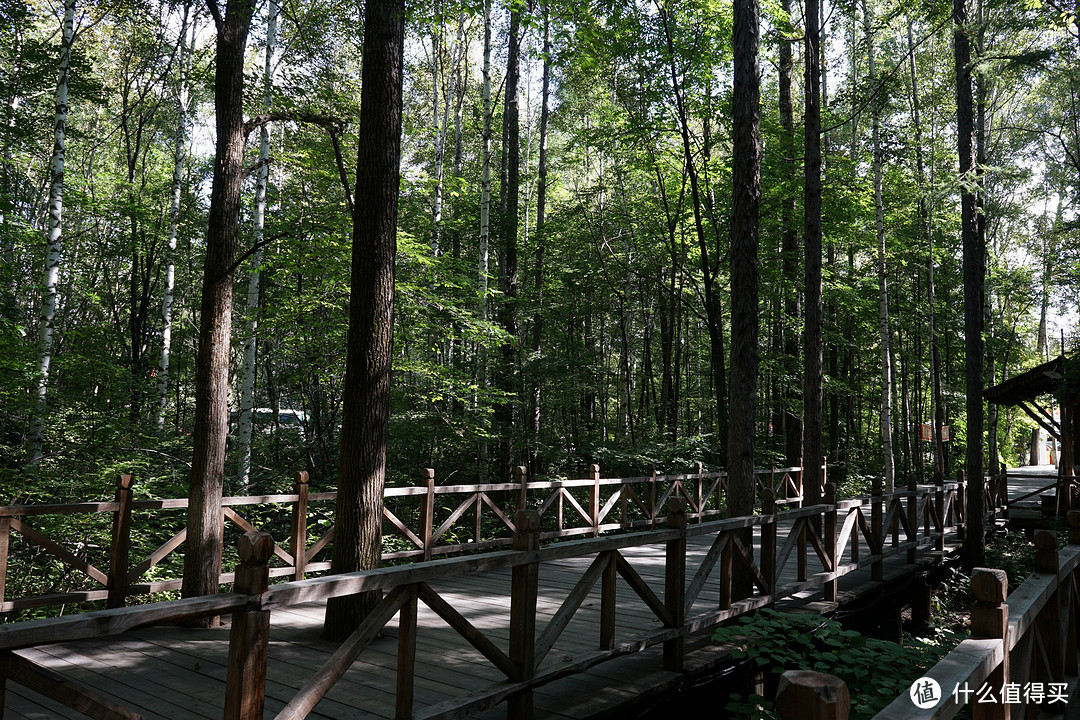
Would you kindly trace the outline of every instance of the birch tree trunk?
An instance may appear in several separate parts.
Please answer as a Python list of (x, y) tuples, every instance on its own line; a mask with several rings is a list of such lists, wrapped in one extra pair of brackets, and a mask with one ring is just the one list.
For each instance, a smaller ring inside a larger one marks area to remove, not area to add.
[[(258, 248), (252, 256), (247, 295), (246, 319), (237, 438), (238, 452), (238, 480), (241, 489), (246, 488), (250, 483), (251, 443), (252, 439), (258, 320), (258, 312), (260, 300), (260, 270), (263, 251), (267, 188), (269, 175), (269, 129), (265, 123), (260, 126), (259, 166), (255, 194), (255, 203), (253, 219), (254, 246)], [(277, 26), (280, 4), (279, 0), (270, 0), (268, 11), (263, 87), (263, 111), (268, 113), (271, 100), (277, 36)]]
[[(876, 98), (871, 102), (872, 120), (872, 168), (874, 183), (876, 241), (877, 253), (877, 271), (879, 291), (879, 340), (881, 347), (881, 374), (882, 382), (880, 415), (879, 419), (883, 453), (884, 475), (884, 489), (886, 493), (893, 492), (895, 485), (895, 460), (892, 429), (892, 360), (890, 354), (891, 334), (889, 328), (888, 281), (883, 213), (882, 182), (881, 115), (881, 102)], [(877, 93), (877, 85), (874, 39), (870, 9), (867, 2), (863, 0), (862, 4), (865, 41), (867, 45), (869, 82), (872, 93)]]
[(223, 16), (215, 0), (207, 0), (217, 30), (215, 82), (215, 101), (217, 142), (209, 211), (196, 369), (192, 464), (189, 485), (189, 505), (182, 594), (184, 598), (217, 593), (222, 551), (222, 493), (229, 418), (229, 362), (233, 301), (233, 269), (239, 230), (245, 137), (243, 106), (245, 48), (254, 8), (254, 0), (229, 0)]
[[(484, 0), (483, 9), (484, 36), (481, 92), (483, 111), (482, 153), (478, 282), (479, 316), (482, 322), (487, 322), (488, 316), (490, 225), (491, 184), (491, 145), (492, 123), (491, 80), (491, 0)], [(489, 372), (486, 346), (481, 346), (478, 351), (477, 384), (480, 388), (487, 388), (489, 381)], [(479, 472), (481, 482), (487, 477), (489, 446), (486, 438), (480, 441), (479, 456), (480, 465)], [(474, 399), (474, 408), (479, 407), (478, 399)]]
[[(177, 92), (177, 125), (173, 151), (173, 173), (170, 197), (169, 226), (165, 260), (162, 306), (162, 346), (157, 379), (158, 407), (155, 425), (159, 431), (163, 429), (168, 398), (175, 281), (176, 256), (183, 176), (188, 128), (189, 95), (188, 78), (196, 31), (190, 7), (186, 5), (183, 12), (178, 52), (179, 84)], [(188, 38), (190, 30), (190, 47)]]
[(55, 95), (54, 142), (51, 165), (51, 179), (48, 218), (48, 242), (46, 251), (44, 279), (40, 318), (38, 356), (38, 382), (36, 406), (31, 428), (30, 447), (31, 462), (37, 463), (42, 456), (44, 431), (47, 409), (47, 393), (57, 301), (57, 287), (61, 260), (63, 193), (66, 147), (66, 128), (74, 23), (75, 0), (65, 0), (59, 68), (59, 76)]

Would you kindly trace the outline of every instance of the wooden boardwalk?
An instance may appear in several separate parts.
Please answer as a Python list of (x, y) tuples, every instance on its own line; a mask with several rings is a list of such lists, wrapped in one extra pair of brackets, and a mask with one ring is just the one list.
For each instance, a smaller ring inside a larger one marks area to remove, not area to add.
[[(104, 638), (39, 646), (16, 651), (31, 661), (90, 689), (146, 718), (193, 720), (222, 718), (229, 637), (227, 628), (203, 630), (155, 627)], [(578, 719), (609, 715), (629, 703), (674, 686), (684, 675), (662, 669), (660, 644), (652, 648), (604, 662), (583, 673), (559, 679), (537, 688), (534, 693), (537, 718)], [(419, 607), (415, 679), (415, 717), (422, 717), (441, 703), (504, 679), (504, 675), (422, 603)], [(307, 603), (273, 610), (264, 718), (271, 720), (338, 646), (319, 639), (324, 603)], [(395, 708), (397, 626), (393, 620), (311, 713), (310, 718), (394, 718)], [(509, 641), (510, 569), (462, 576), (432, 583), (432, 587), (467, 619), (505, 650)], [(556, 668), (597, 648), (601, 614), (599, 583), (589, 594), (538, 670)], [(592, 558), (582, 557), (543, 563), (539, 569), (540, 589), (537, 605), (537, 629), (545, 626), (583, 575)], [(660, 627), (656, 614), (618, 577), (615, 643), (643, 635)], [(11, 681), (7, 685), (4, 720), (86, 717)], [(622, 554), (659, 597), (663, 599), (665, 563), (663, 543), (623, 549)], [(707, 642), (707, 635), (687, 639), (685, 668), (690, 672), (703, 670), (720, 661), (727, 653)], [(842, 604), (873, 585), (868, 568), (845, 574), (840, 584)], [(687, 572), (690, 577), (709, 551), (712, 535), (688, 539)], [(718, 591), (708, 585), (692, 607), (694, 612), (717, 609)], [(901, 552), (885, 560), (885, 577), (912, 571)], [(819, 588), (782, 601), (790, 605), (822, 598)], [(479, 713), (480, 718), (505, 718), (505, 703)], [(780, 585), (796, 581), (794, 561), (781, 570)], [(821, 561), (810, 551), (806, 566), (810, 574), (822, 571)], [(780, 546), (791, 529), (790, 521), (777, 527)], [(928, 561), (941, 555), (924, 545), (919, 556)], [(862, 538), (860, 552), (867, 558), (871, 552)], [(947, 535), (946, 546), (955, 546), (955, 538)]]

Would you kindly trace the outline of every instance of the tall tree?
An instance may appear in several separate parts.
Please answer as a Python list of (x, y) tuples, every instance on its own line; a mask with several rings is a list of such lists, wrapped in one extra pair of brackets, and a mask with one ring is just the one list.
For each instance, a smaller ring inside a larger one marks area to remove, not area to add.
[(521, 11), (517, 3), (511, 3), (508, 37), (507, 66), (505, 86), (500, 187), (501, 235), (498, 253), (501, 300), (499, 304), (499, 322), (509, 338), (501, 346), (502, 361), (497, 375), (498, 387), (505, 394), (494, 412), (499, 439), (497, 462), (500, 482), (507, 482), (513, 477), (515, 408), (517, 404), (518, 387), (517, 354), (515, 342), (517, 331), (516, 302), (518, 290), (518, 247), (520, 168), (520, 125), (518, 99), (518, 88), (520, 73), (520, 43)]
[(979, 219), (976, 206), (976, 187), (979, 181), (975, 149), (970, 32), (966, 0), (953, 0), (953, 36), (956, 79), (957, 137), (961, 191), (961, 237), (963, 253), (966, 413), (966, 475), (970, 480), (967, 493), (967, 532), (964, 542), (965, 564), (971, 568), (985, 562), (985, 532), (983, 472), (983, 347), (985, 244), (980, 242)]
[(189, 75), (196, 34), (195, 19), (192, 7), (190, 2), (183, 7), (177, 61), (178, 68), (177, 95), (177, 124), (175, 132), (173, 150), (173, 173), (170, 194), (169, 225), (165, 256), (164, 288), (162, 298), (162, 345), (157, 378), (158, 403), (156, 424), (159, 431), (163, 428), (168, 399), (174, 300), (176, 255), (179, 232), (179, 223), (189, 119)]
[[(341, 573), (376, 567), (380, 563), (383, 490), (385, 482), (392, 363), (395, 266), (401, 149), (404, 28), (404, 0), (367, 0), (365, 8), (362, 81), (354, 210), (350, 308), (339, 466), (339, 483), (331, 573)], [(362, 594), (331, 599), (327, 606), (324, 636), (332, 640), (342, 640), (354, 631), (379, 598)]]
[(895, 484), (895, 459), (892, 430), (892, 359), (890, 353), (891, 336), (889, 326), (888, 282), (882, 189), (882, 165), (881, 122), (882, 100), (877, 84), (875, 45), (872, 18), (869, 4), (864, 0), (862, 4), (864, 31), (867, 47), (869, 82), (874, 97), (871, 101), (872, 129), (872, 168), (874, 192), (877, 260), (877, 273), (879, 293), (879, 337), (881, 352), (881, 400), (879, 420), (884, 462), (884, 487), (886, 492), (892, 492)]
[(821, 175), (822, 171), (820, 90), (821, 86), (820, 47), (820, 18), (821, 0), (807, 0), (805, 12), (805, 30), (804, 213), (804, 240), (805, 246), (804, 287), (805, 317), (804, 326), (803, 429), (804, 494), (809, 505), (817, 504), (821, 499), (823, 415), (823, 331), (822, 264), (822, 208)]
[[(798, 327), (801, 311), (798, 286), (798, 234), (796, 223), (798, 200), (796, 186), (792, 180), (782, 206), (782, 236), (781, 240), (784, 316), (781, 322), (785, 371), (784, 376), (798, 377)], [(796, 146), (792, 89), (794, 65), (790, 18), (792, 0), (782, 0), (781, 8), (787, 19), (785, 24), (788, 31), (780, 40), (779, 53), (779, 91), (778, 106), (781, 122), (785, 164), (789, 171), (789, 178), (793, 179), (797, 172)], [(802, 457), (801, 413), (794, 411), (799, 396), (792, 382), (785, 377), (780, 398), (784, 439), (785, 462), (789, 466), (800, 465)]]
[(182, 595), (188, 597), (217, 593), (222, 553), (222, 495), (229, 416), (229, 355), (232, 323), (234, 262), (237, 248), (244, 172), (243, 159), (246, 135), (243, 108), (245, 50), (254, 8), (254, 0), (227, 0), (223, 14), (216, 0), (208, 0), (207, 6), (216, 26), (215, 112), (217, 141), (209, 212), (200, 314), (199, 342), (195, 373), (195, 410), (191, 474), (189, 482), (189, 505)]
[(30, 442), (31, 462), (37, 462), (42, 454), (47, 405), (47, 392), (52, 353), (54, 323), (57, 304), (57, 293), (61, 256), (64, 178), (66, 153), (66, 132), (74, 24), (75, 0), (65, 0), (60, 53), (59, 74), (55, 95), (54, 132), (48, 212), (48, 237), (40, 318), (38, 352), (37, 402), (32, 423)]
[[(264, 122), (259, 128), (260, 136), (258, 165), (253, 218), (254, 252), (252, 256), (246, 300), (246, 322), (240, 383), (240, 399), (237, 435), (238, 453), (238, 469), (237, 478), (241, 489), (248, 486), (250, 478), (254, 401), (258, 320), (260, 297), (260, 285), (270, 160), (269, 128)], [(277, 25), (281, 4), (276, 0), (270, 0), (268, 10), (263, 76), (263, 89), (262, 108), (264, 113), (268, 113), (270, 108), (277, 39)]]
[[(728, 428), (728, 486), (727, 504), (729, 515), (734, 517), (753, 514), (755, 483), (756, 400), (758, 373), (758, 221), (760, 198), (760, 145), (759, 141), (760, 97), (758, 55), (759, 27), (759, 9), (757, 0), (735, 0), (733, 31), (734, 65), (733, 103), (733, 207), (731, 225), (731, 379), (729, 403), (730, 417)], [(752, 589), (747, 582), (735, 592), (741, 597), (749, 595)]]

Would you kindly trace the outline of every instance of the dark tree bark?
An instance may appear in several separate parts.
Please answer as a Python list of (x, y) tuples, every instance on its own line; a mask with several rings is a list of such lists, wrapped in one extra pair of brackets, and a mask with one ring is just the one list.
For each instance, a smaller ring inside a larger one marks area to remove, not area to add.
[[(539, 154), (538, 159), (534, 267), (534, 291), (537, 297), (533, 318), (531, 351), (536, 359), (541, 354), (544, 313), (544, 270), (546, 207), (548, 176), (547, 162), (551, 67), (550, 12), (546, 2), (543, 6), (543, 61), (541, 98), (542, 102), (539, 133)], [(538, 373), (533, 380), (533, 409), (532, 426), (534, 446), (531, 450), (531, 472), (538, 472), (536, 452), (540, 442), (541, 428), (541, 379)]]
[[(404, 0), (367, 0), (365, 16), (362, 83), (353, 237), (350, 311), (339, 464), (339, 483), (331, 573), (342, 573), (377, 567), (380, 561), (383, 490), (385, 479), (393, 341), (394, 270), (401, 148), (404, 15)], [(330, 599), (323, 634), (330, 640), (342, 640), (352, 632), (378, 599), (369, 594)]]
[(985, 531), (983, 478), (983, 433), (984, 425), (982, 395), (983, 385), (983, 297), (985, 270), (985, 241), (980, 242), (979, 217), (976, 211), (976, 195), (973, 189), (978, 180), (974, 142), (974, 126), (970, 44), (966, 0), (954, 0), (953, 5), (955, 67), (956, 71), (957, 134), (961, 190), (961, 225), (963, 256), (966, 400), (967, 429), (966, 474), (969, 481), (967, 492), (967, 532), (964, 542), (964, 562), (969, 568), (985, 563)]
[[(502, 295), (498, 315), (500, 325), (512, 339), (517, 336), (516, 301), (518, 286), (517, 240), (519, 204), (520, 130), (518, 99), (521, 14), (515, 5), (510, 14), (510, 19), (503, 127), (503, 153), (501, 187), (501, 241), (498, 252), (500, 288)], [(514, 408), (518, 391), (517, 354), (515, 344), (511, 341), (503, 344), (501, 348), (502, 363), (497, 374), (499, 388), (514, 399), (500, 403), (495, 409), (496, 427), (499, 439), (497, 457), (499, 482), (509, 482), (513, 476), (514, 456)]]
[[(780, 402), (783, 415), (784, 452), (787, 466), (799, 465), (802, 457), (802, 415), (794, 411), (799, 398), (791, 379), (798, 376), (798, 335), (801, 318), (801, 306), (798, 288), (798, 233), (795, 225), (798, 202), (794, 183), (790, 194), (784, 197), (782, 208), (782, 237), (781, 241), (784, 317), (781, 321), (785, 375)], [(779, 107), (783, 135), (785, 164), (789, 167), (792, 178), (797, 174), (797, 162), (795, 156), (795, 143), (792, 80), (794, 66), (792, 40), (782, 39), (779, 48)], [(791, 12), (791, 0), (782, 0), (782, 8), (786, 14)]]
[(229, 358), (233, 296), (232, 268), (236, 253), (240, 216), (245, 136), (243, 109), (245, 47), (254, 9), (254, 0), (228, 0), (223, 17), (215, 0), (208, 0), (208, 7), (217, 28), (215, 86), (215, 101), (217, 144), (209, 214), (195, 383), (196, 401), (193, 435), (192, 467), (189, 484), (189, 506), (182, 595), (188, 597), (217, 593), (222, 551), (222, 491), (229, 416)]
[(804, 489), (807, 505), (817, 504), (821, 497), (823, 414), (823, 325), (822, 270), (821, 183), (822, 162), (820, 124), (820, 96), (821, 74), (818, 48), (820, 44), (820, 0), (810, 0), (806, 4), (805, 60), (804, 187), (804, 240), (805, 244), (804, 295), (805, 299), (803, 405), (803, 437)]
[[(754, 465), (756, 425), (756, 398), (758, 375), (758, 221), (760, 198), (760, 145), (759, 141), (760, 101), (758, 56), (759, 12), (757, 0), (736, 0), (734, 6), (733, 43), (734, 57), (733, 113), (733, 208), (731, 226), (731, 306), (732, 310), (728, 447), (728, 481), (727, 508), (731, 518), (753, 514), (754, 500)], [(746, 581), (734, 589), (737, 597), (745, 597), (752, 592), (747, 572), (738, 576)]]

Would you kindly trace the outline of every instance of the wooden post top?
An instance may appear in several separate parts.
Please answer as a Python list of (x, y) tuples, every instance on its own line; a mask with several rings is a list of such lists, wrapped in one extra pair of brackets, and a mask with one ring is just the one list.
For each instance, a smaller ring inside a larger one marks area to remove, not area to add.
[(825, 483), (823, 501), (826, 504), (835, 504), (837, 499), (836, 496), (836, 487), (834, 483)]
[(812, 671), (790, 670), (783, 673), (779, 681), (776, 699), (776, 706), (782, 720), (847, 720), (850, 712), (850, 694), (845, 682), (832, 675)]
[(1034, 537), (1034, 543), (1036, 548), (1035, 559), (1035, 571), (1039, 573), (1058, 574), (1059, 565), (1056, 534), (1047, 529), (1036, 530)]
[(523, 465), (520, 465), (515, 467), (515, 476), (518, 483), (525, 482), (528, 475), (528, 471), (527, 467)]
[(267, 564), (273, 552), (274, 541), (270, 533), (264, 532), (245, 532), (238, 541), (238, 552), (241, 565), (245, 567), (258, 567)]
[(130, 490), (134, 483), (134, 477), (130, 474), (120, 474), (117, 478), (116, 482), (118, 490)]
[(971, 582), (972, 592), (977, 602), (998, 605), (1006, 601), (1008, 589), (1007, 573), (1003, 570), (987, 568), (975, 568), (972, 573)]
[(762, 509), (764, 514), (774, 514), (776, 510), (775, 505), (775, 491), (770, 488), (766, 488), (762, 493)]
[(701, 475), (704, 471), (704, 466), (702, 461), (695, 461), (695, 470), (696, 474)]
[(539, 548), (540, 514), (534, 510), (521, 509), (516, 512), (514, 518), (515, 528), (512, 546), (514, 550), (535, 550)]
[(676, 529), (686, 527), (687, 522), (686, 513), (687, 508), (685, 499), (678, 497), (669, 497), (666, 505), (667, 513), (667, 527)]
[(590, 464), (590, 475), (592, 479), (599, 479), (600, 475), (600, 468), (599, 464)]
[(420, 475), (422, 480), (426, 482), (434, 481), (435, 476), (435, 472), (434, 468), (425, 468), (421, 470)]
[(309, 480), (309, 473), (306, 471), (299, 471), (294, 474), (294, 482), (297, 486), (302, 485), (308, 484)]

